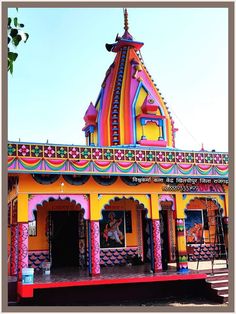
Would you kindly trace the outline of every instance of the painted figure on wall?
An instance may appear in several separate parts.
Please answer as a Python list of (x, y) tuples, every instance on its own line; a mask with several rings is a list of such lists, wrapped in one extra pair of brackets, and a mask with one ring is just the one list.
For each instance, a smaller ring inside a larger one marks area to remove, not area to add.
[(103, 213), (103, 220), (101, 223), (101, 247), (105, 248), (112, 247), (123, 247), (125, 246), (124, 227), (124, 212), (118, 211), (109, 211)]
[(202, 242), (203, 225), (203, 221), (202, 212), (201, 210), (194, 211), (190, 210), (191, 211), (186, 211), (186, 218), (185, 222), (186, 228), (186, 242), (188, 243), (195, 244), (199, 243), (198, 244)]

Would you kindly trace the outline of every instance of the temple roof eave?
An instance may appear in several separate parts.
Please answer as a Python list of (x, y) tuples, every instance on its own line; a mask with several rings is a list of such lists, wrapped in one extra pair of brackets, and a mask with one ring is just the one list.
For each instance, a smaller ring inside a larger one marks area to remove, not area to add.
[(145, 147), (134, 148), (122, 147), (100, 147), (78, 146), (28, 143), (24, 143), (8, 142), (8, 173), (48, 173), (71, 174), (110, 175), (149, 176), (160, 177), (158, 176), (171, 177), (188, 177), (211, 178), (228, 178), (228, 154), (224, 153), (195, 151), (187, 151), (164, 149), (156, 149)]

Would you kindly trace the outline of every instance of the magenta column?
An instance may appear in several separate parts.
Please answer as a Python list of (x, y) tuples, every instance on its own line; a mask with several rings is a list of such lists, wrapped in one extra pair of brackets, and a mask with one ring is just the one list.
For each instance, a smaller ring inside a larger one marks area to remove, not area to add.
[(13, 276), (17, 275), (18, 256), (18, 226), (16, 225), (12, 225), (11, 228), (11, 250), (10, 267), (10, 272), (11, 276)]
[(28, 267), (28, 223), (18, 223), (18, 279), (21, 279), (22, 277), (22, 268)]
[(153, 244), (153, 248), (154, 266), (154, 272), (162, 271), (162, 259), (161, 246), (160, 227), (160, 221), (157, 219), (153, 220), (152, 221), (152, 228)]
[(99, 221), (90, 221), (91, 231), (91, 264), (92, 262), (91, 269), (91, 273), (92, 275), (96, 275), (100, 274), (100, 230)]

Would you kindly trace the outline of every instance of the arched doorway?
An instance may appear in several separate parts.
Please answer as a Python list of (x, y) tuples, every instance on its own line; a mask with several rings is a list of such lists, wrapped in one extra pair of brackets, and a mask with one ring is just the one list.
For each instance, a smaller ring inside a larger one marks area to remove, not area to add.
[[(219, 224), (222, 219), (223, 209), (220, 205), (214, 198), (208, 197), (196, 197), (189, 201), (186, 207), (185, 214), (186, 243), (189, 261), (206, 260), (211, 260), (213, 255), (214, 250), (219, 250), (218, 242)], [(214, 254), (217, 258), (218, 254), (215, 251)], [(220, 240), (224, 241), (224, 238)]]
[(167, 270), (168, 268), (168, 264), (176, 262), (176, 232), (175, 217), (174, 204), (172, 199), (167, 199), (165, 200), (161, 200), (160, 203), (160, 209), (159, 213), (160, 217), (160, 235), (161, 239), (162, 261), (162, 266), (163, 270)]
[(104, 207), (101, 213), (100, 226), (100, 262), (101, 266), (129, 265), (145, 265), (150, 268), (151, 267), (152, 253), (151, 219), (147, 219), (147, 209), (137, 200), (132, 197), (116, 197), (110, 200)]
[[(31, 202), (37, 202), (36, 211), (30, 207), (30, 217), (29, 226), (34, 223), (32, 213), (36, 214), (37, 221), (36, 225), (37, 229), (34, 236), (29, 236), (29, 246), (31, 249), (29, 253), (29, 258), (35, 267), (41, 269), (44, 255), (46, 261), (51, 261), (51, 268), (68, 267), (77, 267), (83, 269), (87, 267), (87, 249), (88, 245), (87, 240), (88, 211), (87, 206), (81, 206), (84, 199), (82, 196), (66, 196), (62, 199), (60, 195), (48, 196), (46, 197), (42, 195), (40, 197), (36, 195), (35, 199), (31, 199)], [(37, 252), (41, 252), (41, 256), (38, 258), (42, 261), (39, 265), (39, 261), (35, 259), (39, 253)], [(79, 203), (81, 197), (82, 202)]]

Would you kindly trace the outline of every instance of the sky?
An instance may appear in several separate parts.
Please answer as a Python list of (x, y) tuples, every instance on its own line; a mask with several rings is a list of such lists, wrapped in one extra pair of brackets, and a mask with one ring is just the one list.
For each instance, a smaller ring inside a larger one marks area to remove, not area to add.
[[(28, 41), (19, 45), (17, 49), (19, 55), (15, 63), (13, 75), (8, 74), (8, 140), (39, 143), (64, 144), (85, 145), (85, 138), (82, 129), (84, 125), (83, 117), (91, 100), (95, 105), (107, 69), (114, 60), (115, 54), (105, 49), (105, 44), (114, 42), (117, 33), (123, 35), (123, 8), (20, 8), (18, 12), (14, 9), (9, 9), (8, 15), (12, 17), (17, 16), (19, 21), (25, 25), (24, 30), (30, 36)], [(200, 150), (203, 142), (205, 150), (223, 152), (228, 151), (228, 17), (226, 8), (129, 8), (129, 31), (135, 40), (144, 42), (141, 52), (145, 64), (165, 100), (175, 122), (175, 127), (179, 129), (176, 135), (176, 149)]]

